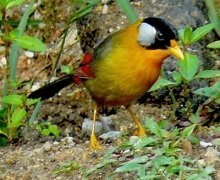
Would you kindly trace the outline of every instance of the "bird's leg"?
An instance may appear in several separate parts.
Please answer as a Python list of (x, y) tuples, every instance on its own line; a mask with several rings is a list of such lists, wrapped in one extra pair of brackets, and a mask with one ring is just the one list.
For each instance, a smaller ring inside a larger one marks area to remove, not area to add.
[(131, 106), (128, 106), (126, 107), (134, 121), (137, 126), (137, 131), (135, 131), (135, 135), (136, 135), (140, 137), (142, 137), (146, 135), (144, 127), (142, 125), (137, 117), (133, 111), (132, 112)]
[(93, 150), (100, 150), (101, 148), (100, 143), (99, 145), (99, 140), (97, 138), (95, 134), (95, 125), (97, 110), (97, 106), (96, 104), (94, 108), (93, 119), (92, 130), (90, 138), (90, 149)]

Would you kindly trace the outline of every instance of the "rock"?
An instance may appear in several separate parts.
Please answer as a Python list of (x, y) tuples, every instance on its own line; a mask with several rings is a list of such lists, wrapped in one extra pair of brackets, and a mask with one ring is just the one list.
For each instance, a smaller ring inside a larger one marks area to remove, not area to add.
[(50, 151), (53, 145), (54, 144), (52, 144), (48, 141), (44, 143), (43, 148), (45, 151)]
[(106, 4), (103, 5), (102, 14), (107, 14), (108, 12), (108, 5)]
[(208, 142), (209, 143), (202, 141), (200, 141), (200, 146), (204, 148), (213, 146), (213, 144)]
[(41, 146), (40, 148), (35, 149), (34, 148), (33, 153), (40, 155), (44, 153), (44, 150)]
[(207, 164), (211, 164), (215, 163), (215, 162), (220, 160), (219, 157), (220, 153), (215, 149), (213, 147), (209, 147), (207, 150), (207, 152), (205, 154), (206, 162)]
[[(93, 121), (87, 118), (85, 118), (82, 124), (82, 132), (83, 132), (88, 135), (89, 135), (91, 134)], [(104, 130), (103, 128), (103, 124), (101, 122), (97, 121), (95, 123), (95, 132), (97, 135), (101, 135), (102, 134)]]
[(0, 57), (0, 67), (4, 68), (6, 66), (7, 62), (5, 57)]
[(33, 84), (31, 88), (31, 92), (32, 92), (40, 88), (40, 82), (37, 82)]
[(25, 50), (24, 55), (29, 58), (33, 58), (34, 56), (34, 52), (30, 51), (26, 51)]
[(107, 132), (111, 131), (111, 127), (113, 123), (112, 122), (112, 116), (101, 116), (101, 120), (104, 131)]
[(106, 133), (105, 133), (99, 136), (99, 138), (106, 140), (109, 139), (114, 139), (118, 137), (120, 137), (121, 133), (120, 131), (111, 131)]
[(73, 137), (68, 136), (60, 140), (63, 142), (65, 142), (71, 147), (75, 146), (77, 144), (73, 141)]
[(52, 144), (55, 145), (59, 145), (60, 143), (56, 141)]

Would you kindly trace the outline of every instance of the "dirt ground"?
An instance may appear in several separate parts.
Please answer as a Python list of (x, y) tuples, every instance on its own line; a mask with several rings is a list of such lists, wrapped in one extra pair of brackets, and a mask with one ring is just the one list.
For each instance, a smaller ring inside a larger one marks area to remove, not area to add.
[[(92, 118), (91, 100), (85, 88), (74, 85), (71, 85), (61, 91), (58, 95), (44, 102), (39, 117), (40, 121), (47, 120), (57, 125), (61, 128), (61, 136), (58, 140), (53, 137), (43, 137), (33, 130), (24, 131), (24, 137), (17, 142), (10, 144), (9, 146), (0, 148), (0, 179), (5, 180), (14, 180), (21, 179), (23, 180), (36, 179), (42, 180), (51, 179), (61, 180), (66, 179), (82, 179), (86, 169), (90, 169), (96, 164), (109, 148), (118, 144), (118, 140), (113, 140), (109, 142), (102, 140), (103, 150), (97, 153), (92, 152), (88, 149), (89, 143), (89, 137), (82, 132), (82, 124), (85, 118)], [(47, 54), (36, 54), (32, 57), (28, 57), (25, 51), (21, 53), (18, 76), (24, 80), (29, 80), (34, 78), (33, 83), (36, 86), (41, 86), (48, 80), (60, 48), (63, 28), (67, 23), (68, 17), (72, 14), (73, 8), (70, 3), (61, 0), (57, 0), (52, 2), (41, 1), (43, 5), (38, 8), (34, 14), (34, 18), (42, 20), (41, 29), (28, 29), (29, 32), (36, 32), (45, 39), (48, 49)], [(194, 1), (186, 0), (181, 1), (177, 0), (160, 0), (139, 1), (137, 0), (132, 3), (140, 17), (156, 16), (165, 18), (173, 24), (178, 29), (187, 25), (195, 27), (204, 24), (208, 21), (206, 9), (203, 0), (198, 0)], [(89, 16), (90, 22), (95, 26), (102, 27), (100, 33), (99, 41), (110, 34), (128, 25), (127, 19), (119, 9), (115, 3), (108, 3), (107, 12), (103, 10), (104, 6), (100, 5)], [(154, 117), (156, 119), (169, 119), (171, 106), (170, 99), (157, 97), (151, 94), (146, 96), (134, 105), (134, 109), (138, 116), (143, 121), (146, 116)], [(76, 25), (73, 24), (70, 31), (58, 64), (58, 68), (61, 64), (73, 65), (78, 64), (82, 56), (82, 51), (76, 35)], [(134, 128), (130, 117), (123, 107), (117, 107), (115, 108), (105, 108), (99, 111), (101, 115), (107, 116), (111, 115), (112, 123), (110, 124), (111, 130), (123, 131), (127, 131), (131, 134)], [(60, 174), (53, 173), (57, 168), (65, 163), (72, 161), (77, 162), (81, 168), (80, 172), (76, 170), (69, 174), (62, 173)], [(206, 53), (202, 51), (206, 45), (204, 41), (195, 45), (201, 58), (204, 65), (209, 62), (208, 66), (219, 66), (220, 58), (216, 61), (207, 58)], [(196, 147), (193, 153), (199, 155), (200, 159), (204, 159), (207, 152), (207, 148)], [(169, 72), (175, 69), (175, 63), (169, 58), (164, 65), (165, 69)], [(97, 173), (87, 179), (104, 179), (110, 169), (103, 172)], [(215, 160), (216, 174), (212, 177), (215, 179), (220, 179), (220, 167), (219, 160)], [(133, 176), (123, 177), (118, 176), (117, 179), (135, 179)], [(213, 36), (211, 33), (205, 41), (213, 42)], [(23, 89), (28, 93), (32, 87), (27, 86)], [(56, 78), (60, 76), (59, 70), (52, 78)], [(213, 149), (219, 152), (219, 147)], [(20, 13), (19, 7), (16, 12)], [(154, 96), (156, 100), (151, 100)]]

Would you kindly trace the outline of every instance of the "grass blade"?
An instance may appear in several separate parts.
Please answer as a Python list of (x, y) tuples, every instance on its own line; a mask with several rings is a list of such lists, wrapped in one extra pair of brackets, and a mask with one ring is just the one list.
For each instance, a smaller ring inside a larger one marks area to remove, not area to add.
[(117, 3), (119, 7), (120, 7), (128, 19), (130, 23), (133, 23), (137, 21), (138, 17), (138, 16), (134, 9), (131, 5), (129, 1), (127, 0), (117, 0)]

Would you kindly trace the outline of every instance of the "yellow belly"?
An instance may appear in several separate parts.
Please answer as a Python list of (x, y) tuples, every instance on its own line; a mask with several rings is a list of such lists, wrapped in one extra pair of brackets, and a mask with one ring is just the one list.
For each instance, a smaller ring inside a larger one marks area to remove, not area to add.
[(104, 61), (97, 62), (94, 73), (95, 78), (90, 80), (85, 81), (85, 85), (88, 90), (95, 101), (100, 104), (107, 105), (126, 105), (130, 103), (143, 95), (151, 87), (153, 83), (157, 80), (160, 73), (160, 67), (162, 64), (162, 62), (157, 62), (153, 61), (147, 57), (144, 58), (140, 52), (132, 53), (130, 55), (120, 52), (118, 56), (115, 55), (107, 57)]

